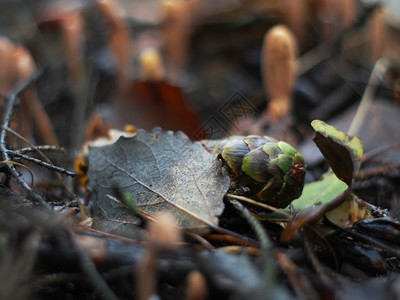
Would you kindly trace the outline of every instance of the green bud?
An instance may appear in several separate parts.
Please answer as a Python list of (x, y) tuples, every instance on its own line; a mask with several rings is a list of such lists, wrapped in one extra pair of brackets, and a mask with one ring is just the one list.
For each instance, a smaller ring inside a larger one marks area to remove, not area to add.
[(246, 137), (236, 136), (223, 140), (216, 144), (214, 149), (214, 153), (219, 153), (226, 164), (231, 170), (239, 182), (250, 182), (241, 179), (248, 178), (255, 183), (250, 186), (257, 190), (252, 192), (257, 200), (279, 207), (286, 207), (293, 200), (297, 198), (301, 195), (304, 184), (305, 170), (303, 156), (293, 147), (285, 142), (276, 140), (266, 136), (263, 137), (251, 135)]

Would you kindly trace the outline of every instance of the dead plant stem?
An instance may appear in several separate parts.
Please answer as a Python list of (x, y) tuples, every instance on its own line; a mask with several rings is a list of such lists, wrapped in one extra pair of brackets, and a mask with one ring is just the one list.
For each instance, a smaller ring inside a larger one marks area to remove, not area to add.
[(379, 58), (375, 64), (370, 76), (368, 83), (361, 100), (356, 113), (350, 126), (348, 131), (348, 135), (354, 136), (358, 134), (360, 129), (363, 124), (373, 100), (376, 93), (376, 90), (380, 80), (380, 76), (384, 73), (388, 66), (388, 61), (384, 58)]

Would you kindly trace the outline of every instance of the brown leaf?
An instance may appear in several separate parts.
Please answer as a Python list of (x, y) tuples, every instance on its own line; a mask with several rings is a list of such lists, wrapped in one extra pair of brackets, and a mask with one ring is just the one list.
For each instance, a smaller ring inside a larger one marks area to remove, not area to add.
[(134, 224), (136, 220), (130, 211), (120, 204), (109, 199), (106, 194), (113, 194), (113, 189), (116, 185), (121, 193), (128, 193), (136, 199), (138, 208), (151, 215), (163, 210), (169, 210), (176, 218), (179, 226), (187, 228), (196, 228), (217, 224), (217, 216), (221, 214), (224, 206), (222, 200), (229, 186), (229, 179), (221, 174), (221, 165), (216, 156), (209, 153), (199, 144), (192, 143), (186, 135), (180, 132), (174, 133), (170, 131), (165, 132), (157, 128), (151, 134), (140, 129), (134, 138), (121, 138), (114, 144), (102, 147), (92, 147), (89, 151), (89, 186), (93, 191), (92, 199), (94, 203), (94, 226), (98, 229), (113, 233), (132, 236), (132, 231), (122, 224)]
[[(172, 85), (165, 81), (137, 81), (133, 83), (132, 96), (139, 108), (146, 107), (148, 108), (148, 113), (150, 118), (154, 118), (155, 120), (152, 126), (159, 126), (163, 128), (176, 131), (181, 130), (190, 136), (202, 129), (201, 128), (196, 112), (188, 106), (188, 101), (186, 96), (179, 87)], [(141, 125), (132, 120), (137, 126)]]

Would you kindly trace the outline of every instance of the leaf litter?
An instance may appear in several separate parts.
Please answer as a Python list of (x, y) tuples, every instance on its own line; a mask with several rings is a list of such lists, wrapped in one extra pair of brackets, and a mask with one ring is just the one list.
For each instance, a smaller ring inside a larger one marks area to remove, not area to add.
[(118, 189), (119, 193), (132, 195), (137, 200), (137, 208), (148, 214), (153, 215), (162, 210), (169, 210), (176, 218), (179, 226), (185, 228), (203, 228), (209, 225), (216, 225), (220, 214), (224, 210), (223, 198), (229, 187), (230, 183), (229, 177), (221, 174), (221, 163), (215, 155), (209, 153), (199, 144), (191, 142), (187, 136), (181, 132), (174, 133), (156, 128), (150, 133), (140, 129), (136, 136), (131, 138), (121, 137), (116, 143), (106, 146), (89, 148), (89, 170), (88, 174), (90, 181), (88, 186), (92, 191), (94, 228), (107, 232), (127, 236), (134, 236), (135, 226), (128, 226), (138, 224), (138, 220), (132, 213), (121, 204), (111, 200), (107, 195), (114, 194), (113, 190)]

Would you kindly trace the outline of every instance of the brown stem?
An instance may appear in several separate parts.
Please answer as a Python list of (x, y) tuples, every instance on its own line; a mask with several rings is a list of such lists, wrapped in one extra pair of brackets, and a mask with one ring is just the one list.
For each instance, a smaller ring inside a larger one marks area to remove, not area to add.
[[(54, 133), (50, 119), (40, 102), (37, 96), (35, 86), (29, 86), (20, 94), (21, 104), (21, 115), (22, 119), (18, 120), (21, 124), (22, 132), (24, 136), (29, 137), (32, 133), (32, 119), (35, 121), (39, 135), (45, 143), (52, 145), (58, 145), (57, 139)], [(14, 51), (14, 55), (16, 70), (18, 81), (27, 81), (34, 73), (34, 62), (29, 52), (23, 46), (17, 46)]]
[(80, 12), (74, 10), (63, 13), (60, 19), (60, 25), (63, 42), (64, 51), (66, 59), (66, 65), (69, 73), (71, 89), (75, 92), (79, 89), (83, 82), (82, 80), (84, 76), (84, 67), (82, 58), (83, 58), (84, 22), (83, 18)]
[[(21, 95), (22, 108), (24, 111), (28, 110), (32, 117), (28, 121), (31, 123), (32, 118), (36, 125), (37, 130), (39, 135), (43, 140), (44, 143), (50, 145), (59, 145), (51, 123), (50, 119), (48, 115), (44, 109), (38, 98), (34, 87), (28, 87)], [(32, 127), (30, 125), (27, 130), (28, 130)], [(30, 135), (24, 135), (23, 136), (27, 137)]]
[(125, 13), (120, 3), (116, 0), (97, 0), (98, 7), (106, 20), (108, 21), (111, 26), (111, 31), (108, 40), (108, 45), (117, 58), (118, 66), (118, 73), (117, 77), (119, 94), (123, 95), (127, 95), (129, 91), (130, 73), (130, 45), (131, 39), (128, 26), (125, 20)]

